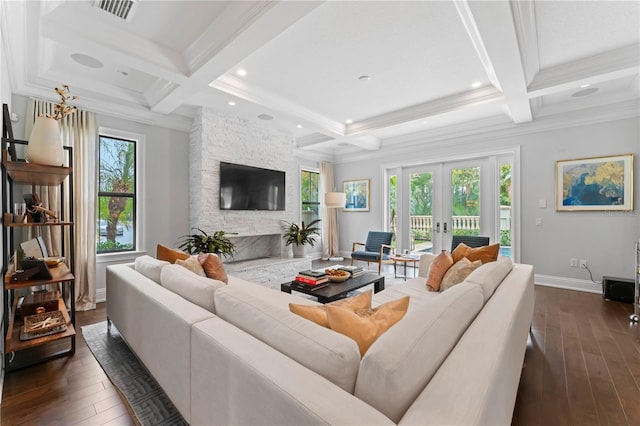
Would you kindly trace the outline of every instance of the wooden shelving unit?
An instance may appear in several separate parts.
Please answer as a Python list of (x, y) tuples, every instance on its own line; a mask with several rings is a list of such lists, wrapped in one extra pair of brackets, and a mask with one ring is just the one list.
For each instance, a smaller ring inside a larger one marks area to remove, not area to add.
[[(54, 358), (75, 354), (75, 278), (73, 272), (74, 250), (73, 244), (74, 232), (73, 211), (64, 212), (65, 205), (71, 206), (73, 198), (73, 184), (72, 151), (70, 147), (65, 147), (67, 158), (65, 167), (58, 167), (34, 164), (21, 161), (11, 161), (8, 155), (10, 145), (26, 145), (28, 142), (2, 137), (2, 213), (3, 281), (4, 300), (3, 313), (4, 349), (4, 366), (7, 371), (31, 365)], [(53, 278), (47, 280), (37, 279), (25, 281), (17, 281), (13, 279), (15, 270), (12, 257), (19, 243), (15, 235), (16, 231), (30, 229), (37, 233), (49, 227), (62, 227), (60, 254), (65, 258), (65, 262), (49, 268)], [(33, 289), (44, 285), (55, 285), (58, 299), (58, 309), (62, 315), (67, 327), (64, 331), (27, 340), (20, 340), (20, 330), (24, 320), (20, 314), (19, 299)], [(36, 186), (59, 187), (59, 200), (60, 220), (49, 222), (30, 222), (18, 223), (12, 222), (11, 208), (14, 204), (14, 187), (24, 185), (30, 192), (36, 192)], [(69, 238), (65, 244), (65, 233)]]

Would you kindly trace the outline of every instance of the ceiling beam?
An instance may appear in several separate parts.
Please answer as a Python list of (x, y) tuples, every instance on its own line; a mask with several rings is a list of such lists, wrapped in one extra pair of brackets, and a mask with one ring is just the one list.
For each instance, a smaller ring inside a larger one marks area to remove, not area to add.
[(163, 113), (170, 113), (182, 104), (190, 97), (227, 72), (256, 50), (277, 36), (321, 4), (321, 2), (231, 2), (224, 11), (207, 29), (204, 36), (199, 38), (187, 51), (185, 56), (192, 69), (188, 81), (175, 88), (162, 99), (152, 106), (152, 110)]
[(505, 1), (483, 2), (474, 2), (466, 0), (456, 0), (454, 4), (472, 42), (478, 56), (485, 69), (489, 79), (495, 87), (503, 93), (505, 100), (505, 107), (508, 114), (515, 123), (529, 122), (533, 119), (528, 97), (525, 74), (521, 59), (521, 53), (514, 24), (514, 18), (509, 2)]

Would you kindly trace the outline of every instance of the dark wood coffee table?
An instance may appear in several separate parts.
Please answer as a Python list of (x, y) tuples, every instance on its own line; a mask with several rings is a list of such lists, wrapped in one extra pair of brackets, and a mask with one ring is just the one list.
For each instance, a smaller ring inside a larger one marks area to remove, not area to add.
[[(301, 289), (295, 288), (293, 290), (313, 296), (317, 297), (318, 302), (323, 303), (328, 303), (346, 297), (348, 292), (373, 284), (375, 293), (384, 290), (385, 286), (384, 280), (384, 276), (380, 276), (374, 273), (366, 273), (357, 277), (348, 279), (341, 283), (332, 283), (328, 286), (314, 290)], [(281, 284), (281, 291), (291, 293), (292, 291), (291, 282)]]

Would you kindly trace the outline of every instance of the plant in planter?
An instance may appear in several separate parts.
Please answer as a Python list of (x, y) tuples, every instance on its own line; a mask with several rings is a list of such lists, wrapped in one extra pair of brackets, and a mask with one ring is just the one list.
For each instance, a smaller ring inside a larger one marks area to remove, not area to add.
[(283, 231), (284, 229), (283, 237), (286, 241), (286, 245), (293, 245), (293, 249), (294, 257), (305, 257), (305, 245), (309, 245), (313, 247), (315, 243), (315, 236), (319, 235), (320, 228), (316, 226), (321, 220), (317, 219), (305, 225), (304, 221), (299, 225), (293, 222), (289, 222), (283, 221)]
[(235, 244), (228, 239), (224, 231), (216, 231), (211, 235), (209, 235), (204, 231), (198, 228), (191, 228), (200, 232), (183, 236), (180, 242), (179, 248), (190, 254), (209, 253), (214, 253), (218, 255), (229, 256), (233, 256), (235, 249)]

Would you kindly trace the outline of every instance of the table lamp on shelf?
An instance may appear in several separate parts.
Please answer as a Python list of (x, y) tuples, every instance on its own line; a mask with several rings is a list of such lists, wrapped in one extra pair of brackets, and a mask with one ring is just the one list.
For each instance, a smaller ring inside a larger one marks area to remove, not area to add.
[[(329, 192), (325, 194), (325, 205), (327, 209), (332, 209), (343, 208), (346, 203), (346, 193), (342, 192)], [(329, 250), (329, 261), (342, 261), (345, 259), (333, 252), (333, 249), (330, 245)], [(338, 231), (337, 216), (336, 219), (336, 228), (335, 233), (336, 239), (338, 236)]]

